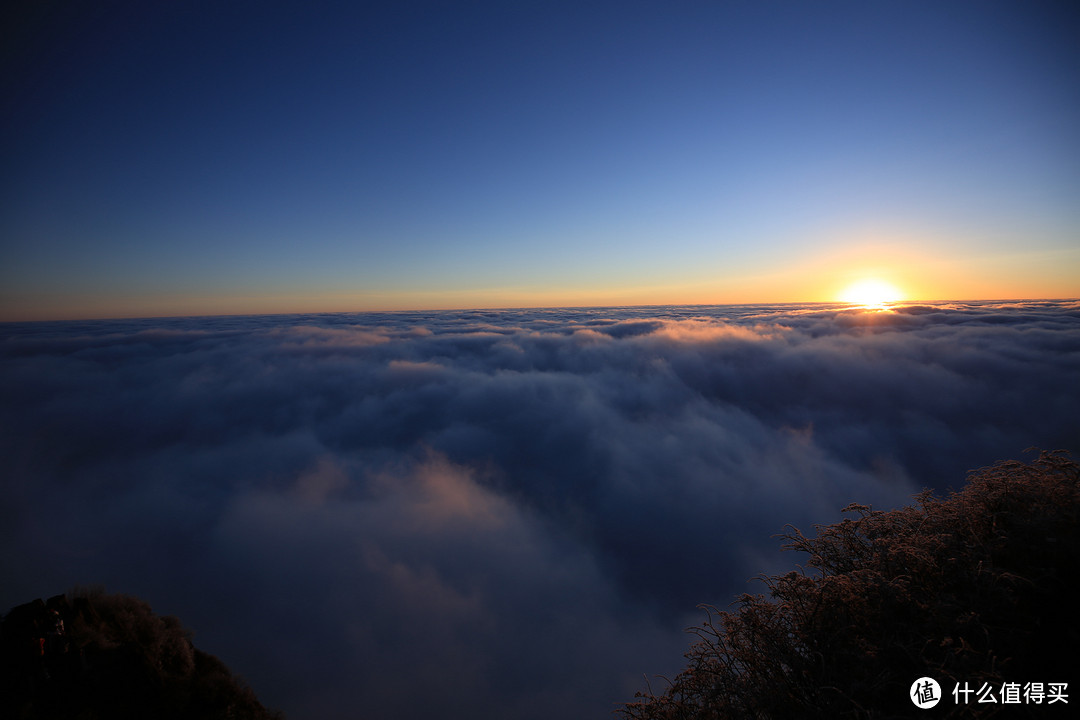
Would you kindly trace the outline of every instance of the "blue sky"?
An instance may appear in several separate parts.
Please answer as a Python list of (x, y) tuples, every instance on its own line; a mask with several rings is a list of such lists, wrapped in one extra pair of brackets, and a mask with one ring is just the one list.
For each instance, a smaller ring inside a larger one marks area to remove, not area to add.
[(166, 8), (137, 3), (25, 10), (7, 32), (0, 237), (0, 319), (448, 307), (834, 300), (846, 284), (868, 275), (884, 276), (913, 299), (1080, 296), (1080, 62), (1073, 9), (1066, 3), (909, 2), (847, 3), (192, 3)]

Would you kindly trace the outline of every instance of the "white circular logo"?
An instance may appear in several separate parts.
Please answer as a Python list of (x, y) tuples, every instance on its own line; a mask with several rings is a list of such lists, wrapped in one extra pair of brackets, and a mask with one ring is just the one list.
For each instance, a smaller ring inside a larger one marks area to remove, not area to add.
[(940, 686), (933, 678), (927, 677), (923, 677), (916, 680), (912, 685), (909, 695), (914, 705), (921, 709), (928, 709), (937, 705), (941, 698), (941, 690)]

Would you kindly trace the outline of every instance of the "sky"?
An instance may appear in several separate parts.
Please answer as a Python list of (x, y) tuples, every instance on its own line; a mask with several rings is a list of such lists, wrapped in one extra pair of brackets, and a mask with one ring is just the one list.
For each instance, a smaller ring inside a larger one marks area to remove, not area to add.
[(191, 2), (15, 3), (3, 12), (0, 193), (0, 320), (19, 320), (421, 309), (835, 301), (849, 284), (871, 277), (891, 283), (910, 300), (1080, 297), (1080, 54), (1076, 10), (1065, 2), (629, 2)]
[[(649, 684), (658, 693), (683, 665), (689, 626), (703, 622), (699, 602), (725, 609), (742, 593), (766, 591), (753, 577), (785, 573), (807, 559), (781, 550), (780, 532), (838, 521), (851, 502), (886, 510), (906, 505), (925, 486), (941, 494), (961, 486), (968, 471), (1007, 459), (1032, 460), (1025, 448), (1080, 449), (1080, 302), (900, 304), (884, 310), (833, 304), (414, 312), (4, 323), (0, 337), (0, 611), (80, 585), (135, 595), (191, 630), (197, 648), (216, 655), (289, 719), (528, 720), (605, 718)], [(1012, 681), (1080, 682), (1065, 666), (1055, 678), (1006, 678)]]

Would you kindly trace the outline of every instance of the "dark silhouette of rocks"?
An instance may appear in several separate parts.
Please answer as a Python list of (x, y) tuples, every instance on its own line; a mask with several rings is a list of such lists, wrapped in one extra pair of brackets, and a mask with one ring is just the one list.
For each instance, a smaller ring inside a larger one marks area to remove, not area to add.
[(0, 717), (30, 720), (72, 718), (83, 720), (141, 718), (183, 719), (190, 718), (228, 718), (232, 720), (280, 720), (281, 715), (264, 709), (252, 691), (217, 658), (194, 647), (190, 634), (175, 617), (155, 615), (148, 604), (134, 597), (91, 590), (79, 590), (11, 608), (0, 624)]

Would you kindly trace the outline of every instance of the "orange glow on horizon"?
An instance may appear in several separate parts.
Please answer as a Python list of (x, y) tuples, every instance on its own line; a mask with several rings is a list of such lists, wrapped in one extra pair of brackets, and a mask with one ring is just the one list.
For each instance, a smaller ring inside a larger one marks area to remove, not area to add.
[(892, 284), (876, 279), (865, 279), (848, 286), (842, 293), (840, 299), (844, 302), (869, 308), (881, 308), (904, 299), (904, 294)]

